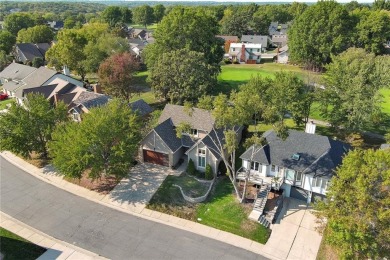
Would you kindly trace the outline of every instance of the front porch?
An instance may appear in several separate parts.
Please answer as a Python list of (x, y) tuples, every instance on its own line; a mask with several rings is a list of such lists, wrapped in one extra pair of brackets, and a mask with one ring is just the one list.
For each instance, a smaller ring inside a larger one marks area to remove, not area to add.
[[(284, 181), (284, 177), (264, 176), (260, 176), (258, 172), (256, 172), (249, 170), (249, 174), (248, 178), (248, 182), (259, 185), (271, 185), (271, 189), (272, 188), (276, 190), (279, 190), (282, 185)], [(241, 167), (237, 172), (236, 179), (240, 181), (245, 181), (246, 177), (247, 177), (248, 171), (245, 167)]]

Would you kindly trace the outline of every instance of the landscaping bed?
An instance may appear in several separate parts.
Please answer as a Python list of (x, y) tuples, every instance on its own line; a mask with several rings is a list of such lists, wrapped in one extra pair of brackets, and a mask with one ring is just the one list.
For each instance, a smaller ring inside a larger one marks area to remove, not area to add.
[(81, 179), (70, 178), (64, 177), (64, 179), (72, 183), (88, 189), (99, 193), (105, 195), (110, 193), (115, 187), (119, 182), (121, 180), (117, 180), (114, 176), (110, 176), (104, 177), (94, 180), (88, 178), (88, 173), (86, 172), (82, 175)]
[(185, 179), (180, 179), (180, 177), (168, 176), (154, 195), (147, 206), (147, 208), (190, 220), (222, 230), (265, 244), (270, 234), (270, 230), (259, 224), (248, 219), (248, 215), (252, 209), (252, 204), (240, 204), (233, 193), (233, 187), (230, 181), (227, 177), (222, 177), (218, 178), (207, 200), (203, 203), (193, 204), (186, 201), (182, 197), (179, 189), (173, 185), (180, 181), (185, 181)]
[(5, 260), (10, 259), (24, 259), (22, 260), (36, 259), (44, 253), (47, 249), (39, 246), (30, 242), (30, 241), (26, 240), (7, 230), (0, 227), (0, 251), (3, 256)]

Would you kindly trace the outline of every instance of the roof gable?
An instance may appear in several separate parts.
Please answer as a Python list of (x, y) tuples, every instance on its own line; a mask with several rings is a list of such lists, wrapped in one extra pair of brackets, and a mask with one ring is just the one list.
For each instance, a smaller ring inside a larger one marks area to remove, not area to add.
[(176, 136), (176, 132), (172, 123), (170, 119), (166, 119), (166, 120), (162, 122), (152, 130), (164, 141), (164, 142), (172, 152), (174, 152), (180, 148), (182, 147), (182, 143), (180, 139)]
[(133, 112), (135, 112), (139, 113), (140, 116), (144, 116), (152, 112), (153, 110), (150, 106), (150, 105), (146, 103), (143, 99), (140, 99), (134, 102), (129, 103), (129, 107), (131, 108)]

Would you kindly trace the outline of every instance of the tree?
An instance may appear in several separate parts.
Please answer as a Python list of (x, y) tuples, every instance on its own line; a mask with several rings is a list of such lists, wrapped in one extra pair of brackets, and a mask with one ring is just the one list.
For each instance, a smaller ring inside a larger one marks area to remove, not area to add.
[(11, 33), (5, 30), (0, 30), (0, 51), (4, 51), (7, 55), (8, 54), (11, 52), (14, 45), (16, 41), (16, 37), (11, 34)]
[(66, 65), (70, 69), (77, 72), (82, 78), (83, 81), (87, 72), (84, 66), (83, 62), (86, 58), (86, 57), (83, 51), (88, 41), (83, 33), (75, 29), (68, 29), (66, 30), (62, 30), (58, 32), (57, 43), (49, 49), (46, 53), (46, 59), (50, 65), (54, 66), (59, 67)]
[(25, 107), (21, 105), (14, 104), (10, 107), (9, 112), (0, 114), (0, 150), (8, 150), (28, 158), (33, 151), (39, 154), (44, 158), (47, 158), (48, 152), (47, 144), (51, 139), (51, 134), (55, 126), (59, 123), (67, 120), (67, 108), (63, 103), (59, 103), (54, 109), (48, 100), (41, 95), (37, 94), (28, 94), (24, 103)]
[(319, 216), (326, 218), (327, 226), (327, 231), (326, 242), (338, 248), (343, 259), (376, 259), (389, 257), (390, 251), (390, 216), (389, 212), (390, 202), (390, 191), (388, 188), (390, 184), (390, 152), (383, 150), (362, 150), (358, 149), (348, 153), (344, 158), (341, 167), (337, 169), (336, 176), (332, 178), (327, 194), (329, 199), (316, 205), (317, 210), (319, 210)]
[(1, 50), (0, 51), (0, 71), (1, 71), (6, 67), (12, 62), (12, 58), (8, 55), (7, 54), (5, 51)]
[(21, 29), (18, 33), (17, 40), (18, 43), (49, 43), (53, 40), (54, 36), (54, 34), (51, 29), (51, 28), (46, 25), (39, 25), (25, 29)]
[(381, 110), (380, 105), (381, 97), (378, 90), (383, 87), (389, 87), (389, 75), (386, 71), (390, 70), (390, 61), (388, 57), (375, 57), (375, 55), (366, 53), (363, 49), (350, 48), (342, 54), (332, 57), (333, 62), (326, 66), (327, 70), (324, 77), (326, 88), (319, 92), (320, 96), (320, 102), (322, 114), (333, 126), (337, 127), (344, 126), (344, 128), (352, 132), (359, 132), (372, 124), (379, 123), (377, 118)]
[(290, 59), (295, 62), (301, 63), (308, 68), (322, 69), (323, 66), (331, 61), (331, 55), (336, 55), (346, 50), (350, 44), (351, 21), (349, 15), (342, 5), (332, 1), (320, 1), (314, 5), (309, 6), (294, 22), (288, 32)]
[(149, 80), (153, 89), (157, 97), (163, 98), (175, 104), (182, 104), (186, 101), (195, 101), (200, 97), (210, 91), (216, 82), (215, 72), (213, 74), (213, 69), (207, 62), (202, 53), (182, 49), (165, 53), (164, 53), (155, 65), (151, 68)]
[(146, 46), (144, 53), (146, 54), (145, 58), (147, 65), (149, 68), (153, 67), (154, 63), (158, 61), (163, 53), (184, 48), (184, 47), (191, 51), (203, 53), (208, 63), (217, 69), (212, 72), (218, 73), (220, 69), (219, 64), (222, 60), (224, 52), (222, 47), (224, 42), (214, 36), (218, 34), (218, 27), (214, 17), (200, 12), (193, 8), (174, 7), (170, 13), (163, 18), (153, 35), (155, 39), (155, 43)]
[(165, 6), (161, 4), (160, 4), (153, 6), (153, 15), (156, 23), (159, 23), (163, 18), (165, 14), (165, 10), (166, 10)]
[(237, 12), (228, 7), (224, 12), (224, 16), (220, 22), (221, 26), (221, 34), (238, 36), (239, 38), (248, 31), (248, 27), (250, 20), (251, 22), (251, 18), (250, 14)]
[(390, 15), (384, 11), (370, 11), (367, 9), (363, 9), (359, 12), (360, 16), (360, 20), (356, 27), (356, 38), (355, 47), (363, 48), (367, 51), (377, 54), (383, 54), (385, 51), (384, 43), (385, 43), (387, 39), (390, 39)]
[(4, 21), (4, 25), (5, 29), (15, 36), (18, 34), (19, 30), (31, 27), (35, 25), (33, 18), (29, 14), (25, 13), (14, 13), (7, 16), (6, 17)]
[(53, 133), (53, 141), (49, 144), (53, 165), (58, 169), (60, 173), (68, 177), (77, 178), (81, 178), (83, 173), (89, 169), (89, 178), (96, 179), (104, 176), (113, 175), (118, 179), (127, 175), (134, 161), (134, 157), (138, 149), (138, 144), (141, 139), (140, 131), (141, 127), (140, 121), (137, 115), (133, 113), (126, 103), (117, 100), (113, 100), (103, 106), (91, 109), (89, 113), (84, 115), (83, 119), (80, 123), (72, 122), (58, 126)]
[(34, 59), (32, 61), (32, 66), (36, 68), (38, 68), (42, 66), (44, 66), (44, 60), (40, 57), (34, 57)]
[(125, 99), (129, 101), (134, 93), (138, 92), (137, 86), (135, 86), (133, 80), (134, 76), (139, 70), (140, 66), (138, 62), (130, 53), (127, 52), (115, 54), (106, 59), (100, 66), (98, 71), (99, 81), (102, 85), (103, 89), (106, 94)]
[(111, 28), (116, 26), (118, 24), (126, 23), (130, 23), (132, 19), (132, 15), (131, 10), (126, 7), (110, 6), (103, 11), (102, 16), (103, 20), (110, 25)]
[(133, 19), (135, 23), (142, 25), (144, 25), (145, 28), (147, 28), (147, 25), (153, 23), (154, 19), (153, 12), (154, 12), (153, 8), (148, 5), (141, 5), (143, 6), (136, 7), (133, 11)]
[(390, 10), (390, 1), (388, 0), (374, 0), (372, 7), (373, 10)]

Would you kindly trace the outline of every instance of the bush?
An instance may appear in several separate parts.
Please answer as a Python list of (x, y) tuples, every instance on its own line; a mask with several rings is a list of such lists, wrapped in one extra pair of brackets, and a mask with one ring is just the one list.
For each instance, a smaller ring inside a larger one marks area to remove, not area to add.
[(187, 169), (187, 173), (191, 175), (196, 175), (196, 169), (193, 161), (192, 160), (191, 158), (188, 163)]
[(236, 58), (233, 62), (233, 64), (240, 64), (239, 60), (237, 59)]
[(230, 64), (233, 62), (228, 58), (227, 58), (223, 60), (225, 64)]
[(208, 164), (207, 164), (205, 172), (205, 179), (210, 180), (212, 180), (214, 178), (214, 174), (210, 165)]

